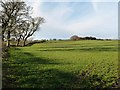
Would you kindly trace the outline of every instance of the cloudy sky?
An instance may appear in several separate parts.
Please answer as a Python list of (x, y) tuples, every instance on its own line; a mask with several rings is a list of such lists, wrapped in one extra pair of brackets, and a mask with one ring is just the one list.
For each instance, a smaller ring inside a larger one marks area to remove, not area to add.
[(34, 34), (34, 39), (51, 39), (55, 38), (60, 39), (67, 39), (73, 35), (84, 36), (94, 36), (98, 38), (111, 38), (116, 39), (118, 36), (118, 5), (117, 0), (95, 0), (50, 0), (42, 0), (44, 1), (36, 0), (32, 1), (28, 0), (27, 3), (31, 6), (33, 7), (33, 16), (35, 17), (40, 16), (45, 18), (45, 23), (41, 25), (41, 27), (39, 31)]

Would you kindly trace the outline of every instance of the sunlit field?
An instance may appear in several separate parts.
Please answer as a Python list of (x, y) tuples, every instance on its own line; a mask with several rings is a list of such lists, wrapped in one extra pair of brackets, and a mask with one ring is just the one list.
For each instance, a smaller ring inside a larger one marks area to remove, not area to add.
[(119, 83), (117, 82), (118, 76), (118, 41), (112, 40), (105, 41), (99, 40), (83, 40), (79, 41), (48, 41), (44, 43), (40, 43), (29, 46), (23, 47), (11, 47), (9, 51), (10, 55), (10, 57), (8, 61), (3, 61), (3, 73), (6, 72), (8, 73), (3, 76), (4, 83), (3, 81), (3, 87), (11, 87), (16, 88), (14, 87), (25, 88), (83, 88), (87, 87), (88, 88), (93, 87), (97, 88), (104, 87), (115, 87)]

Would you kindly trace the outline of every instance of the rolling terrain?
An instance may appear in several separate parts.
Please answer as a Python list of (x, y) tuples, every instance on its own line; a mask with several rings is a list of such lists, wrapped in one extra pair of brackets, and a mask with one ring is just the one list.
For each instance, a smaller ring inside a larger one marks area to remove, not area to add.
[[(3, 87), (9, 87), (30, 88), (86, 88), (101, 88), (108, 87), (106, 88), (117, 87), (118, 81), (118, 41), (113, 40), (109, 41), (89, 40), (82, 40), (80, 41), (47, 41), (49, 42), (35, 44), (31, 46), (21, 47), (11, 47), (9, 51), (10, 56), (8, 61), (3, 61), (3, 71), (5, 71), (8, 73), (3, 76)], [(9, 85), (4, 84), (4, 82), (9, 82)]]

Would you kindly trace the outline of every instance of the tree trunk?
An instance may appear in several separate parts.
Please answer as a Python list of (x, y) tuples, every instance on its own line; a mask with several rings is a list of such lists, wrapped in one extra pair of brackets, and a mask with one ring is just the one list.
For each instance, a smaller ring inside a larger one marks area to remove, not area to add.
[(19, 46), (20, 39), (18, 39), (17, 42), (16, 46)]
[(25, 39), (23, 42), (23, 46), (25, 46), (25, 41), (26, 43)]
[(2, 41), (4, 41), (4, 37), (6, 37), (4, 35), (5, 31), (6, 30), (2, 29)]
[(19, 46), (21, 39), (21, 34), (17, 40), (17, 35), (16, 37), (17, 41), (16, 46)]
[(26, 40), (28, 39), (24, 39), (23, 41), (23, 45), (21, 46), (25, 46), (26, 44)]
[(10, 47), (10, 30), (8, 30), (7, 35), (7, 41), (6, 46), (9, 47)]
[(2, 34), (2, 41), (4, 41), (4, 34)]

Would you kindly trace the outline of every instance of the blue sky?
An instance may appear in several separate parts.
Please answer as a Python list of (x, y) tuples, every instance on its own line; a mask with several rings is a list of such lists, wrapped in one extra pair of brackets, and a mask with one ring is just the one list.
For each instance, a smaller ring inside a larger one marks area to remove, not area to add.
[(33, 14), (31, 14), (35, 17), (40, 16), (45, 18), (46, 22), (40, 26), (40, 30), (35, 33), (33, 37), (34, 37), (34, 39), (51, 39), (55, 38), (60, 39), (67, 39), (71, 37), (72, 35), (85, 36), (94, 36), (98, 38), (111, 38), (115, 39), (118, 38), (118, 5), (117, 0), (113, 2), (113, 0), (111, 0), (104, 2), (99, 2), (102, 0), (75, 0), (77, 1), (69, 0), (65, 1), (61, 0), (62, 1), (56, 0), (51, 0), (51, 2), (45, 1), (36, 0), (35, 2), (27, 2), (29, 5), (33, 7)]

